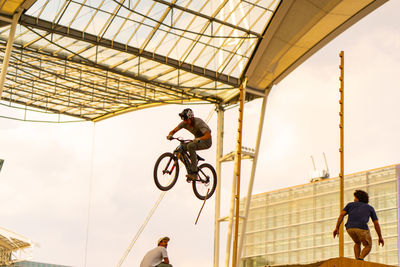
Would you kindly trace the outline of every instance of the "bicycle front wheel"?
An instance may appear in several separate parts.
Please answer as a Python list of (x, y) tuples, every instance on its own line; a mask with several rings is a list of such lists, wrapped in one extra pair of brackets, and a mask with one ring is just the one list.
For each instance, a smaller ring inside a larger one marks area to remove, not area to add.
[(176, 184), (179, 173), (179, 164), (177, 159), (171, 152), (166, 152), (160, 156), (157, 160), (155, 164), (153, 173), (154, 179), (155, 184), (160, 190), (165, 191), (169, 190)]
[(217, 184), (217, 176), (213, 166), (207, 163), (203, 164), (199, 166), (198, 174), (198, 178), (197, 180), (192, 182), (193, 191), (197, 198), (201, 200), (207, 199), (211, 197), (215, 191)]

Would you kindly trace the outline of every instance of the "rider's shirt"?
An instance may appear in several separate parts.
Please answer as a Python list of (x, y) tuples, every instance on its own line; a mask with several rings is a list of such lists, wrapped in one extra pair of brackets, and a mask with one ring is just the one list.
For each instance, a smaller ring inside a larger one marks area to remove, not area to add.
[(202, 119), (195, 117), (194, 116), (193, 121), (194, 121), (193, 126), (185, 124), (183, 121), (177, 126), (179, 130), (180, 129), (184, 128), (186, 129), (190, 132), (197, 138), (198, 138), (202, 136), (208, 131), (211, 133), (211, 129), (209, 127)]
[(140, 267), (147, 267), (156, 266), (161, 263), (163, 262), (164, 258), (168, 258), (168, 256), (166, 248), (161, 246), (159, 246), (155, 248), (146, 253), (140, 265)]

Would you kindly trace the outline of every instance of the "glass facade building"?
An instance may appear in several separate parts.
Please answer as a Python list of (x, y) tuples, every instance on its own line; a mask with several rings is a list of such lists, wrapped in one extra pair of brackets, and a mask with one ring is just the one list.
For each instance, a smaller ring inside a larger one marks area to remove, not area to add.
[(10, 265), (4, 266), (0, 266), (3, 267), (67, 267), (69, 266), (59, 265), (52, 264), (46, 263), (35, 262), (29, 261), (20, 261), (22, 262), (17, 262)]
[[(322, 180), (302, 185), (264, 193), (252, 196), (243, 249), (242, 267), (252, 267), (268, 265), (291, 264), (302, 264), (320, 261), (339, 256), (339, 243), (338, 238), (334, 239), (332, 234), (340, 211), (340, 181), (338, 177)], [(398, 239), (399, 219), (399, 194), (400, 164), (344, 176), (344, 205), (354, 200), (353, 194), (356, 189), (360, 189), (369, 193), (369, 202), (376, 210), (385, 243), (384, 247), (378, 246), (378, 240), (371, 219), (369, 225), (373, 242), (373, 248), (365, 260), (391, 265), (399, 265)], [(344, 237), (344, 257), (354, 258), (353, 242), (345, 232)], [(244, 214), (244, 201), (242, 198), (239, 211)], [(344, 222), (348, 221), (346, 215)]]
[(19, 261), (21, 262), (16, 262), (10, 265), (5, 266), (5, 265), (0, 266), (2, 267), (69, 267), (69, 266), (46, 263), (30, 261)]

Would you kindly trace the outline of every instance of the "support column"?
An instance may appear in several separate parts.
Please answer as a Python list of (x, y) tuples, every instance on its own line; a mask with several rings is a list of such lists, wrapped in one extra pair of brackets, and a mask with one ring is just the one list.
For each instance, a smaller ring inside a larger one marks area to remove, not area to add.
[[(234, 173), (234, 176), (232, 180), (232, 190), (231, 194), (230, 209), (228, 223), (228, 230), (227, 237), (226, 250), (225, 263), (225, 267), (229, 267), (229, 261), (230, 261), (232, 237), (233, 222), (234, 214), (235, 201), (235, 197), (236, 181), (237, 183), (236, 177), (236, 173)], [(234, 166), (234, 170), (236, 170), (237, 161), (237, 157), (235, 157), (234, 162), (235, 162)]]
[(247, 195), (245, 205), (245, 211), (243, 219), (238, 253), (239, 257), (238, 256), (237, 266), (240, 266), (240, 260), (242, 256), (243, 246), (245, 237), (245, 233), (247, 225), (247, 222), (249, 211), (253, 187), (255, 174), (256, 170), (259, 151), (264, 122), (267, 99), (271, 88), (268, 88), (265, 93), (261, 109), (259, 124), (256, 142), (254, 158), (253, 159), (251, 172)]
[(223, 129), (224, 125), (224, 111), (222, 106), (217, 106), (217, 135), (216, 168), (216, 172), (218, 180), (216, 189), (215, 194), (215, 205), (214, 240), (214, 262), (213, 266), (218, 267), (219, 265), (220, 228), (220, 213), (221, 185), (222, 181), (221, 176), (221, 167), (222, 163), (221, 160), (223, 153), (223, 137), (224, 133)]
[(9, 61), (12, 50), (12, 46), (13, 46), (16, 28), (16, 26), (18, 22), (22, 12), (22, 10), (20, 10), (13, 15), (13, 17), (11, 25), (8, 39), (5, 52), (4, 55), (3, 64), (0, 75), (0, 100), (1, 100), (4, 84), (9, 64)]
[[(397, 191), (396, 195), (397, 201), (397, 229), (399, 234), (400, 232), (400, 194), (400, 165), (396, 165), (395, 168), (396, 168), (397, 186)], [(400, 236), (398, 233), (397, 240), (397, 247), (399, 247), (400, 241)], [(400, 252), (398, 252), (398, 261), (400, 264)]]

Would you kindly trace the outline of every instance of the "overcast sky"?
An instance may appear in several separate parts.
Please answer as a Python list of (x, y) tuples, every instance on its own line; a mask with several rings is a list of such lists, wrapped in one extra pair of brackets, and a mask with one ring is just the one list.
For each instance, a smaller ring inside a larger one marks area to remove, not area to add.
[[(179, 123), (178, 113), (187, 106), (172, 105), (125, 114), (95, 124), (88, 122), (58, 124), (23, 122), (0, 118), (0, 158), (6, 159), (0, 174), (1, 226), (30, 238), (36, 245), (31, 260), (79, 267), (85, 266), (102, 267), (116, 266), (160, 194), (153, 181), (152, 174), (154, 162), (161, 153), (172, 149), (178, 144), (166, 140), (165, 135)], [(339, 90), (339, 51), (345, 51), (345, 174), (352, 173), (399, 163), (400, 100), (400, 23), (398, 16), (400, 1), (390, 1), (359, 22), (318, 52), (271, 90), (268, 102), (258, 166), (255, 179), (254, 194), (309, 182), (313, 156), (318, 168), (324, 168), (323, 151), (326, 155), (331, 177), (337, 177), (339, 170)], [(176, 186), (168, 192), (129, 254), (122, 266), (137, 267), (146, 251), (156, 246), (156, 239), (167, 234), (171, 239), (168, 249), (171, 263), (176, 267), (187, 266), (199, 267), (212, 266), (214, 223), (214, 198), (207, 201), (197, 226), (194, 223), (202, 202), (196, 199), (182, 173)], [(261, 101), (257, 100), (245, 105), (243, 146), (254, 147)], [(228, 215), (234, 163), (224, 163), (220, 181), (222, 186), (222, 216)], [(230, 109), (225, 114), (224, 154), (234, 150), (236, 137), (237, 109)], [(206, 118), (215, 107), (209, 105), (190, 106), (198, 117)], [(247, 192), (247, 182), (250, 171), (250, 162), (243, 161), (243, 176), (242, 193)], [(215, 143), (209, 151), (200, 154), (215, 166)], [(0, 106), (0, 115), (18, 116), (17, 111)], [(221, 236), (221, 264), (224, 260), (226, 236)], [(215, 141), (216, 127), (216, 114), (209, 121)], [(181, 131), (175, 136), (188, 136)], [(221, 232), (227, 232), (225, 223)]]

